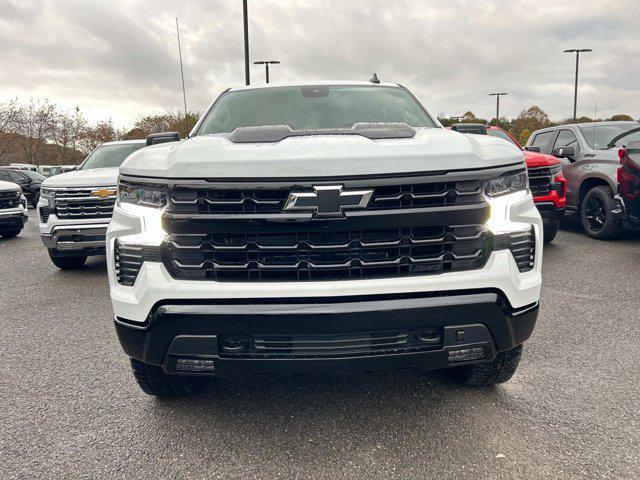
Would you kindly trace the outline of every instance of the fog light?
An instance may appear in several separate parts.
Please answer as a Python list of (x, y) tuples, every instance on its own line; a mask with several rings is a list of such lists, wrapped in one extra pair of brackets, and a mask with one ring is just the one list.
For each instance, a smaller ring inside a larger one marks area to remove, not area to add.
[(215, 368), (214, 361), (212, 360), (200, 359), (178, 358), (176, 364), (175, 371), (188, 372), (213, 372)]
[(473, 348), (469, 348), (450, 350), (448, 355), (448, 359), (449, 363), (454, 363), (472, 361), (479, 360), (485, 358), (484, 348), (480, 347)]

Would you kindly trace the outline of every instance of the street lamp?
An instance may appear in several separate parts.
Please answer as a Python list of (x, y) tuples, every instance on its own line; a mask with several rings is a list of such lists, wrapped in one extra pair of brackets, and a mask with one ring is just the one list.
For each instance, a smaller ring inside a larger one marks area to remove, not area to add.
[(280, 64), (280, 62), (275, 60), (270, 60), (266, 61), (258, 61), (252, 62), (257, 65), (261, 65), (264, 64), (265, 66), (266, 82), (268, 85), (269, 81), (269, 65), (272, 64)]
[(509, 94), (506, 92), (497, 92), (495, 93), (490, 93), (489, 96), (496, 96), (496, 123), (500, 122), (499, 121), (499, 114), (500, 96), (507, 95)]
[(245, 78), (246, 85), (250, 85), (249, 58), (249, 44), (248, 21), (248, 9), (247, 0), (243, 0), (243, 27), (244, 49)]
[(580, 53), (585, 53), (594, 51), (591, 49), (568, 49), (563, 51), (565, 53), (576, 53), (576, 61), (575, 78), (574, 101), (573, 118), (575, 122), (577, 119), (577, 101), (578, 79), (579, 57)]

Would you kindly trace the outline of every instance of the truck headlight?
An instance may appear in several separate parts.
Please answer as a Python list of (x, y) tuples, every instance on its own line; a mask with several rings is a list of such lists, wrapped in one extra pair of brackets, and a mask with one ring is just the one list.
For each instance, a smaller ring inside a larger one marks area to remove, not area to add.
[(166, 202), (166, 191), (162, 188), (152, 184), (143, 184), (127, 182), (121, 180), (118, 185), (117, 200), (119, 205), (125, 204), (138, 205), (140, 206), (159, 209), (165, 206)]
[(51, 188), (43, 187), (41, 187), (40, 192), (40, 196), (44, 198), (49, 198), (51, 199), (55, 197), (55, 190)]
[(529, 187), (528, 175), (526, 170), (515, 173), (508, 174), (497, 178), (486, 181), (484, 187), (484, 192), (486, 196), (491, 198), (509, 194), (520, 191), (527, 190)]

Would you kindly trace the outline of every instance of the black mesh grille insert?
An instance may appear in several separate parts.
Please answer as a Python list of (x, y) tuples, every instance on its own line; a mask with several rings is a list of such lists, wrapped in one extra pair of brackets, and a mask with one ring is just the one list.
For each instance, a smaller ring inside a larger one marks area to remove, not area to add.
[[(442, 348), (442, 342), (443, 336), (440, 328), (429, 327), (422, 330), (406, 331), (389, 331), (342, 334), (288, 335), (256, 335), (244, 337), (227, 336), (223, 335), (218, 338), (220, 357), (225, 358), (331, 358), (381, 355), (422, 351)], [(240, 345), (244, 347), (235, 351), (231, 349), (225, 349), (225, 345)]]

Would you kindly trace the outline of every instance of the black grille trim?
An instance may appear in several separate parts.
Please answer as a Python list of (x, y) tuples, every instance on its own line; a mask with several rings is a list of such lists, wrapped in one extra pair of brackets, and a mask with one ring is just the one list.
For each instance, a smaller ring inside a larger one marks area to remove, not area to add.
[(17, 208), (20, 204), (20, 197), (17, 193), (17, 191), (11, 191), (7, 192), (0, 192), (0, 209)]
[[(264, 185), (264, 188), (236, 189), (215, 187), (201, 188), (180, 188), (169, 191), (167, 212), (178, 214), (282, 214), (285, 203), (291, 192), (313, 192), (311, 186), (284, 186), (280, 188), (270, 188)], [(447, 182), (399, 183), (375, 187), (372, 199), (364, 211), (395, 209), (407, 209), (444, 206), (469, 205), (483, 203), (481, 181), (472, 181)]]
[(313, 232), (305, 231), (261, 233), (218, 233), (202, 235), (169, 235), (163, 244), (162, 253), (165, 265), (174, 278), (190, 280), (243, 281), (293, 281), (358, 279), (420, 275), (481, 268), (487, 260), (491, 247), (488, 234), (481, 225), (453, 226), (435, 225), (431, 226), (383, 229)]
[(552, 186), (552, 176), (550, 167), (537, 167), (533, 168), (529, 168), (528, 172), (530, 189), (534, 197), (547, 195), (551, 192)]
[(157, 262), (161, 261), (159, 248), (154, 246), (125, 245), (116, 240), (114, 247), (114, 264), (116, 276), (118, 283), (124, 286), (132, 286), (134, 285), (143, 263), (147, 261)]
[(530, 271), (534, 268), (535, 260), (535, 250), (536, 244), (535, 235), (535, 231), (532, 226), (530, 230), (519, 232), (514, 232), (497, 236), (494, 241), (496, 250), (503, 249), (509, 249), (513, 256), (520, 272), (523, 273)]

